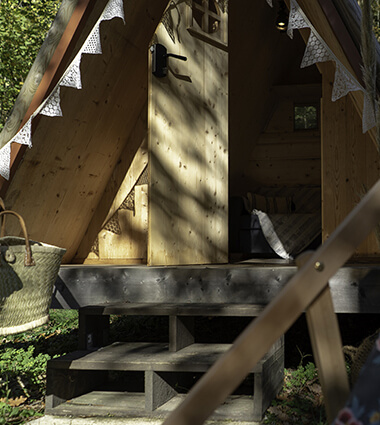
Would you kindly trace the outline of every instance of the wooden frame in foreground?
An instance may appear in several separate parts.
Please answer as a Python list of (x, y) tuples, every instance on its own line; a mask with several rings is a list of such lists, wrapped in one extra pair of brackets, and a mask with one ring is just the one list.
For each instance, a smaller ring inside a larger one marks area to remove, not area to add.
[(300, 259), (301, 266), (299, 272), (289, 281), (281, 292), (245, 330), (236, 340), (230, 350), (219, 359), (191, 390), (181, 405), (164, 421), (163, 425), (201, 425), (238, 385), (268, 351), (275, 341), (283, 335), (304, 311), (307, 311), (308, 324), (323, 391), (328, 419), (331, 422), (348, 397), (349, 389), (341, 346), (340, 334), (332, 304), (328, 281), (353, 254), (356, 248), (376, 226), (380, 220), (380, 181), (378, 181), (362, 200), (352, 211), (322, 246), (308, 258)]

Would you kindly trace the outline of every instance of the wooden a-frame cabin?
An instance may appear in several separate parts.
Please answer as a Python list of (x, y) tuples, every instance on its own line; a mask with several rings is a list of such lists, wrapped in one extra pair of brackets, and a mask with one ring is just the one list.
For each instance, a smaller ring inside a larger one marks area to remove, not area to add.
[[(12, 143), (10, 180), (2, 180), (1, 194), (7, 207), (19, 212), (26, 221), (30, 238), (68, 249), (56, 284), (53, 307), (80, 308), (80, 348), (85, 351), (104, 344), (109, 314), (170, 315), (170, 367), (149, 358), (145, 365), (145, 412), (156, 413), (174, 394), (158, 375), (170, 371), (205, 371), (208, 365), (195, 366), (183, 350), (194, 345), (193, 325), (188, 315), (256, 316), (296, 271), (291, 257), (324, 241), (380, 177), (379, 160), (373, 124), (364, 134), (361, 127), (368, 122), (360, 60), (358, 7), (354, 0), (300, 0), (285, 3), (298, 18), (291, 38), (275, 27), (282, 2), (259, 0), (177, 0), (128, 0), (123, 5), (124, 18), (100, 20), (101, 55), (96, 48), (75, 61), (106, 6), (107, 0), (64, 1), (58, 22), (68, 22), (60, 37), (50, 33), (37, 59), (36, 72), (25, 86), (0, 137), (3, 146), (16, 135), (20, 125), (30, 125), (31, 150), (19, 143)], [(357, 250), (355, 257), (362, 265), (352, 264), (340, 270), (330, 283), (336, 312), (379, 312), (380, 300), (375, 283), (378, 277), (379, 243), (374, 232)], [(64, 402), (90, 391), (105, 378), (94, 353), (87, 361), (83, 351), (61, 361), (57, 358), (48, 365), (47, 411), (59, 414), (93, 414), (93, 401), (70, 410)], [(254, 407), (245, 417), (258, 421), (282, 383), (283, 341), (279, 340), (254, 372), (256, 378)], [(266, 217), (277, 218), (287, 228), (278, 252), (264, 230)], [(140, 361), (132, 352), (114, 351), (112, 370), (133, 370)], [(80, 74), (80, 83), (62, 84), (72, 63)], [(48, 99), (48, 107), (61, 113), (32, 115)], [(97, 413), (126, 414), (120, 404)], [(9, 223), (8, 233), (18, 234), (17, 226)], [(220, 353), (216, 348), (207, 364)]]
[[(67, 248), (64, 263), (78, 263), (171, 265), (228, 263), (230, 254), (243, 251), (235, 236), (244, 229), (230, 219), (230, 239), (228, 217), (231, 199), (271, 187), (290, 198), (297, 213), (299, 200), (310, 189), (315, 196), (302, 201), (301, 212), (321, 213), (318, 234), (324, 240), (378, 178), (378, 157), (374, 141), (374, 129), (362, 135), (363, 92), (355, 90), (335, 102), (330, 101), (336, 63), (332, 60), (300, 68), (310, 29), (294, 30), (293, 40), (275, 28), (278, 1), (270, 8), (265, 0), (256, 2), (233, 3), (214, 4), (207, 13), (216, 29), (200, 30), (205, 13), (199, 5), (194, 14), (187, 1), (170, 4), (163, 24), (159, 24), (168, 5), (166, 1), (134, 2), (124, 5), (126, 24), (120, 19), (105, 20), (100, 27), (102, 55), (83, 54), (80, 66), (82, 90), (60, 86), (61, 117), (37, 116), (32, 123), (32, 150), (12, 143), (12, 165), (10, 182), (3, 181), (2, 192), (6, 205), (24, 215), (31, 238)], [(1, 143), (5, 144), (53, 89), (90, 32), (107, 2), (79, 2), (56, 50), (50, 44), (45, 48), (42, 62), (54, 54), (27, 112), (28, 97), (34, 89), (30, 83), (1, 136)], [(298, 2), (312, 25), (344, 67), (362, 84), (357, 40), (351, 37), (358, 28), (346, 26), (347, 11), (336, 1)], [(168, 75), (162, 79), (152, 74), (150, 44), (164, 44), (168, 52), (187, 57), (187, 62), (168, 57)], [(305, 130), (295, 124), (296, 108), (314, 107), (313, 123)], [(380, 250), (373, 235), (357, 252), (362, 256), (376, 256)]]

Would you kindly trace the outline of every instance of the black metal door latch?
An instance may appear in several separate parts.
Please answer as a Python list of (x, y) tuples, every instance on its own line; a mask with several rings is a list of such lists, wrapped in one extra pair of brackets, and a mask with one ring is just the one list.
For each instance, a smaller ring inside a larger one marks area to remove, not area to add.
[(166, 47), (161, 44), (153, 44), (150, 49), (152, 54), (152, 73), (157, 77), (161, 78), (167, 76), (168, 69), (167, 58), (170, 57), (184, 61), (188, 60), (186, 57), (174, 54), (168, 53)]

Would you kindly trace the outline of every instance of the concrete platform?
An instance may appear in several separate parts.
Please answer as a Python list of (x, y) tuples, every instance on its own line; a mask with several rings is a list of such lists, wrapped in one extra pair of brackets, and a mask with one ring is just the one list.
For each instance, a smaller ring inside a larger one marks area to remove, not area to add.
[[(47, 415), (40, 418), (29, 421), (30, 425), (161, 425), (163, 421), (162, 419), (138, 418), (107, 418), (103, 417), (93, 418), (83, 418), (61, 417)], [(226, 421), (222, 420), (212, 421), (214, 420), (205, 422), (205, 425), (257, 425), (260, 424), (256, 422)]]

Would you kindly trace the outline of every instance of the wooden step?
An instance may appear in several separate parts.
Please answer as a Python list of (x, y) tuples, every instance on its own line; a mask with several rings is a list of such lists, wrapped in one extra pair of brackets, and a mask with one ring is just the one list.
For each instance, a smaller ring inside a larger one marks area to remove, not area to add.
[(194, 327), (194, 322), (193, 318), (196, 316), (220, 316), (255, 317), (260, 314), (265, 306), (254, 304), (196, 303), (129, 303), (123, 302), (121, 303), (90, 305), (79, 309), (79, 350), (86, 350), (107, 345), (109, 332), (109, 321), (110, 315), (149, 316), (169, 316), (169, 336), (170, 350), (175, 351), (179, 350), (195, 342)]
[[(169, 344), (155, 343), (116, 343), (93, 351), (77, 351), (49, 361), (47, 368), (46, 413), (60, 415), (83, 415), (100, 416), (110, 414), (124, 416), (159, 416), (168, 413), (183, 395), (178, 393), (169, 376), (177, 378), (185, 374), (204, 373), (224, 353), (230, 348), (231, 344), (193, 344), (175, 352), (169, 352)], [(253, 377), (251, 392), (244, 397), (235, 397), (235, 401), (225, 413), (225, 418), (235, 418), (244, 401), (244, 420), (260, 421), (265, 411), (282, 387), (284, 367), (284, 342), (282, 337), (255, 367), (252, 371)], [(112, 397), (107, 389), (107, 375), (109, 371), (140, 373), (144, 372), (144, 394), (137, 394), (121, 390)], [(127, 400), (125, 404), (114, 404), (120, 397)]]
[(92, 305), (84, 307), (80, 309), (81, 314), (86, 315), (140, 315), (163, 316), (233, 316), (244, 317), (242, 316), (254, 317), (258, 316), (264, 309), (265, 305), (249, 304), (237, 304), (215, 303), (132, 303), (125, 302), (121, 303), (107, 304)]
[[(131, 371), (143, 371), (150, 370), (164, 372), (164, 371), (181, 372), (204, 372), (224, 353), (232, 346), (229, 344), (193, 344), (182, 349), (176, 352), (169, 352), (169, 344), (163, 343), (129, 343), (117, 342), (110, 345), (91, 352), (83, 351), (79, 350), (65, 355), (61, 357), (49, 360), (48, 364), (48, 368), (52, 369), (79, 370), (108, 370)], [(281, 340), (279, 340), (256, 367), (253, 372), (261, 370), (261, 364), (281, 348)]]
[[(185, 398), (186, 394), (178, 394), (152, 412), (146, 412), (145, 396), (143, 393), (104, 391), (94, 391), (87, 394), (80, 396), (58, 406), (51, 411), (51, 414), (59, 416), (81, 416), (90, 417), (96, 414), (97, 416), (134, 417), (143, 417), (150, 416), (156, 418), (164, 418), (180, 404)], [(238, 395), (227, 397), (225, 403), (215, 410), (214, 414), (209, 418), (212, 420), (222, 420), (228, 418), (237, 421), (243, 421), (252, 420), (254, 407), (252, 399), (252, 396)]]

